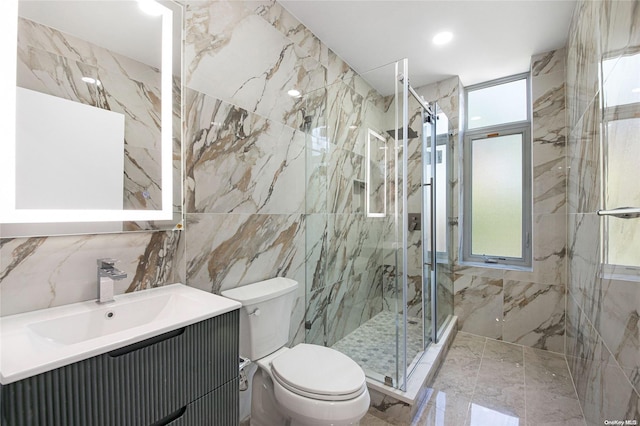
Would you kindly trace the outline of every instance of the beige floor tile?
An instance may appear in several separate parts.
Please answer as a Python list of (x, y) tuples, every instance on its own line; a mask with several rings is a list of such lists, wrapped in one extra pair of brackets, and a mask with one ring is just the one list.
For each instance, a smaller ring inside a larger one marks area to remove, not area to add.
[(480, 426), (586, 426), (564, 356), (559, 354), (459, 332), (443, 364), (432, 383), (432, 390), (412, 425), (422, 425), (455, 426), (459, 425)]
[(364, 418), (360, 420), (360, 426), (393, 426), (392, 424), (387, 422), (384, 420), (367, 413)]
[(526, 396), (527, 412), (527, 426), (549, 426), (554, 425), (577, 424), (584, 426), (584, 420), (578, 399), (560, 396), (547, 392), (541, 391), (539, 392), (528, 392)]
[(446, 392), (430, 388), (428, 397), (423, 403), (418, 412), (419, 418), (412, 423), (412, 426), (458, 426), (463, 424), (466, 418), (469, 407), (470, 400), (466, 397), (449, 394)]
[(572, 398), (576, 398), (576, 393), (565, 358), (560, 354), (556, 354), (541, 350), (529, 348), (525, 348), (525, 380), (527, 392), (546, 392), (561, 396)]

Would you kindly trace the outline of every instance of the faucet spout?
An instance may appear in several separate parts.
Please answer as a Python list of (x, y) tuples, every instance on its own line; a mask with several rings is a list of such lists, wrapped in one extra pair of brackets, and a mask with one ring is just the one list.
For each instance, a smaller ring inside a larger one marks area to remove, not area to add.
[(116, 280), (120, 280), (127, 277), (127, 273), (115, 268), (114, 266), (118, 259), (103, 258), (105, 259), (98, 259), (97, 262), (98, 267), (97, 272), (97, 282), (98, 286), (97, 293), (97, 303), (106, 303), (114, 301), (114, 284)]

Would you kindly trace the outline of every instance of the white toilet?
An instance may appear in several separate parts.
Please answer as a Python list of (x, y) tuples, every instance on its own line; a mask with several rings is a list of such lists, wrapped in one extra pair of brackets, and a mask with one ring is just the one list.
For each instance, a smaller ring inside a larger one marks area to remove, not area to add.
[(291, 313), (298, 283), (288, 278), (276, 278), (224, 291), (221, 295), (242, 303), (240, 314), (240, 355), (249, 358), (259, 366), (252, 383), (251, 408), (251, 426), (297, 425), (314, 426), (334, 425), (338, 426), (357, 425), (369, 408), (370, 399), (366, 384), (365, 374), (358, 364), (345, 355), (333, 349), (317, 345), (299, 344), (291, 348), (285, 347), (288, 340)]

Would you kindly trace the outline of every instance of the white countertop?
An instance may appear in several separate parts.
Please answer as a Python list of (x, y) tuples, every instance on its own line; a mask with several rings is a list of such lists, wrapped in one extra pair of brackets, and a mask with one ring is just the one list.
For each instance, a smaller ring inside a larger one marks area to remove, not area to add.
[[(155, 336), (223, 314), (242, 307), (238, 302), (181, 284), (174, 284), (116, 296), (115, 301), (98, 305), (95, 300), (24, 313), (0, 318), (0, 384), (7, 384), (120, 348)], [(114, 319), (105, 319), (112, 313)]]

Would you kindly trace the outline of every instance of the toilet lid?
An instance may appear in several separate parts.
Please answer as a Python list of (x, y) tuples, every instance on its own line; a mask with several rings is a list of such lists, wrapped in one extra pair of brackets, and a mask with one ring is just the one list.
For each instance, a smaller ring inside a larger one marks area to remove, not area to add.
[(333, 349), (317, 345), (305, 344), (300, 344), (273, 359), (271, 367), (274, 376), (289, 390), (321, 399), (333, 399), (337, 400), (354, 397), (362, 393), (364, 388), (366, 379), (363, 371), (357, 363), (345, 355)]

